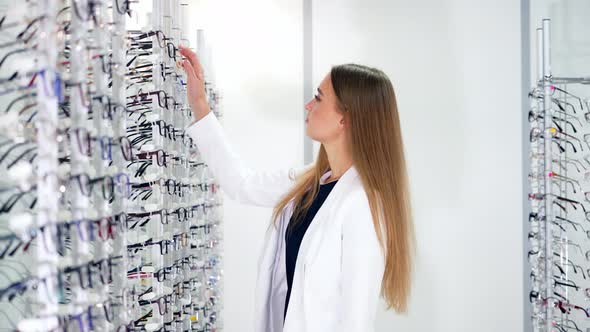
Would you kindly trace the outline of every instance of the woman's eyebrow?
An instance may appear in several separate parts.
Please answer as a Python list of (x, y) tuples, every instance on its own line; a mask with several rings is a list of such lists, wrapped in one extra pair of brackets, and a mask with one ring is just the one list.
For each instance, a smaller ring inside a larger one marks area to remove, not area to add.
[(317, 90), (319, 93), (319, 94), (323, 96), (323, 93), (319, 87), (318, 86)]

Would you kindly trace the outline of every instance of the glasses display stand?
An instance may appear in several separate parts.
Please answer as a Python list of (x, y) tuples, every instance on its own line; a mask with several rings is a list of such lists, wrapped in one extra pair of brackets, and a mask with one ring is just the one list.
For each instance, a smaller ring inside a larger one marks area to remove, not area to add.
[[(184, 131), (194, 122), (186, 95), (186, 79), (180, 63), (179, 43), (191, 47), (187, 37), (188, 23), (180, 0), (153, 0), (147, 10), (141, 1), (46, 0), (34, 2), (0, 0), (0, 109), (0, 301), (0, 329), (33, 331), (221, 331), (222, 257), (222, 200), (218, 185), (200, 157), (197, 145)], [(210, 108), (221, 118), (220, 95), (209, 74), (206, 84)], [(147, 14), (149, 9), (150, 26), (141, 30), (131, 29), (127, 18)]]
[(590, 331), (590, 211), (587, 206), (590, 202), (590, 101), (587, 97), (590, 91), (590, 77), (561, 77), (552, 71), (552, 29), (551, 20), (545, 18), (536, 32), (536, 82), (529, 94), (530, 149), (529, 196), (531, 212), (529, 216), (530, 231), (528, 235), (529, 245), (528, 257), (531, 282), (529, 300), (532, 307), (532, 326), (534, 331)]

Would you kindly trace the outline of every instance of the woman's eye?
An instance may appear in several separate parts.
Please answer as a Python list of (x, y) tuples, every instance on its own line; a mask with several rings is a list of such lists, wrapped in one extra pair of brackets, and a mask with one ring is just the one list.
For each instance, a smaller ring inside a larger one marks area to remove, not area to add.
[(315, 95), (314, 96), (317, 101), (321, 101), (321, 100), (317, 94)]

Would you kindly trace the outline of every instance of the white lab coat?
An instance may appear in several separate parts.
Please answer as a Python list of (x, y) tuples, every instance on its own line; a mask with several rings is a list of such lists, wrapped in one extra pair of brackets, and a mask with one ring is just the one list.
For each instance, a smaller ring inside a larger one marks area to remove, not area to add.
[[(283, 318), (285, 298), (287, 288), (285, 260), (285, 230), (293, 211), (293, 199), (280, 214), (278, 227), (269, 226), (264, 239), (263, 249), (259, 257), (255, 307), (255, 332), (361, 332), (374, 331), (374, 324), (384, 266), (384, 258), (374, 228), (367, 197), (354, 165), (340, 177), (340, 178), (315, 216), (302, 241), (294, 273), (290, 301), (284, 323)], [(269, 207), (274, 207), (293, 185), (295, 175), (311, 165), (277, 171), (258, 171), (248, 168), (234, 151), (225, 136), (223, 129), (214, 114), (210, 113), (186, 129), (187, 133), (195, 140), (203, 159), (208, 165), (223, 191), (231, 198), (245, 204)], [(322, 183), (330, 175), (329, 171), (322, 176)]]

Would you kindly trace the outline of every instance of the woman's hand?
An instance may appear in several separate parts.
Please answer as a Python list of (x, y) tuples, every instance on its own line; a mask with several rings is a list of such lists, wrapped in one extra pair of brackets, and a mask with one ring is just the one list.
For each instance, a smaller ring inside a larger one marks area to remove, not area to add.
[(204, 75), (203, 70), (196, 54), (188, 48), (182, 45), (179, 45), (180, 52), (186, 59), (182, 60), (182, 66), (187, 76), (187, 91), (188, 101), (195, 119), (195, 122), (198, 121), (210, 112), (210, 109), (207, 100), (205, 89)]

